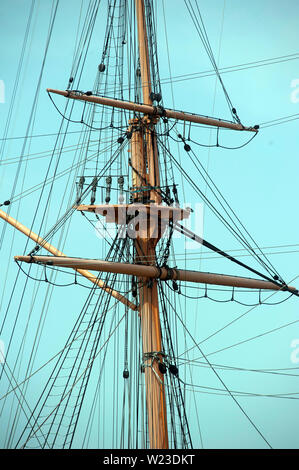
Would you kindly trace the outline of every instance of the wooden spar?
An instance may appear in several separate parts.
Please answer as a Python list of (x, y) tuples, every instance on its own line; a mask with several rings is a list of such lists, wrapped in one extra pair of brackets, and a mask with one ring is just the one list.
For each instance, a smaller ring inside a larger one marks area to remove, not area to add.
[(216, 285), (257, 289), (274, 290), (283, 290), (287, 289), (296, 292), (296, 288), (292, 286), (281, 287), (271, 282), (257, 279), (234, 276), (185, 270), (175, 268), (161, 268), (151, 265), (122, 263), (112, 262), (94, 259), (96, 260), (77, 258), (65, 258), (49, 256), (16, 256), (15, 259), (19, 261), (40, 263), (45, 264), (52, 264), (56, 266), (67, 267), (75, 269), (82, 268), (97, 271), (125, 274), (139, 277), (166, 280), (172, 279), (181, 281)]
[[(92, 95), (88, 95), (81, 93), (48, 88), (47, 91), (50, 93), (58, 94), (72, 99), (85, 101), (112, 107), (129, 110), (151, 116), (159, 116), (158, 108), (147, 104), (140, 104), (132, 102), (103, 97)], [(242, 131), (258, 132), (258, 129), (254, 127), (245, 127), (241, 124), (223, 120), (219, 120), (214, 118), (192, 114), (181, 111), (172, 110), (168, 109), (164, 109), (163, 112), (165, 117), (173, 119), (207, 125), (215, 127), (219, 127)]]
[[(36, 243), (40, 245), (45, 249), (57, 257), (66, 257), (66, 255), (60, 251), (41, 237), (36, 234), (31, 230), (15, 219), (2, 210), (0, 208), (0, 217), (8, 223), (31, 239)], [(75, 271), (76, 271), (91, 282), (96, 285), (115, 298), (133, 310), (137, 310), (138, 307), (123, 296), (118, 292), (110, 287), (103, 281), (99, 279), (91, 273), (84, 269), (76, 268), (74, 266)]]

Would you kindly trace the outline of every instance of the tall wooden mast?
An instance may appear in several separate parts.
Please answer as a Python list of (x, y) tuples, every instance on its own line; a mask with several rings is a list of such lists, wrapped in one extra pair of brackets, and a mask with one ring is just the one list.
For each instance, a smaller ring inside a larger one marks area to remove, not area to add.
[[(48, 89), (48, 92), (56, 93), (70, 99), (80, 100), (132, 111), (136, 117), (130, 121), (131, 143), (130, 153), (131, 157), (130, 165), (132, 169), (132, 201), (128, 204), (109, 205), (77, 205), (81, 200), (76, 200), (75, 207), (80, 211), (88, 211), (101, 213), (109, 223), (132, 225), (132, 215), (143, 211), (143, 219), (146, 223), (145, 228), (141, 221), (137, 225), (134, 239), (135, 255), (135, 264), (110, 262), (67, 257), (44, 239), (1, 210), (0, 217), (54, 256), (35, 256), (36, 249), (32, 251), (29, 256), (17, 256), (15, 260), (20, 261), (71, 268), (107, 293), (133, 310), (139, 310), (142, 334), (143, 359), (142, 366), (145, 375), (146, 401), (148, 420), (148, 433), (151, 449), (167, 449), (169, 445), (168, 438), (166, 402), (163, 369), (164, 358), (159, 311), (158, 280), (179, 279), (183, 281), (257, 289), (285, 290), (299, 296), (295, 287), (288, 286), (281, 280), (264, 276), (253, 269), (247, 268), (264, 278), (261, 280), (167, 268), (156, 266), (156, 246), (169, 220), (175, 229), (176, 221), (189, 217), (185, 210), (172, 206), (162, 206), (160, 191), (154, 190), (160, 187), (159, 161), (155, 131), (155, 127), (161, 115), (168, 118), (243, 131), (258, 132), (258, 126), (245, 127), (239, 122), (232, 122), (153, 106), (149, 50), (145, 13), (144, 0), (135, 0), (143, 103), (128, 102), (71, 90), (67, 91)], [(139, 293), (139, 307), (118, 292), (87, 270), (125, 274), (137, 277)], [(206, 241), (192, 233), (192, 238), (229, 259), (236, 262), (233, 258)], [(180, 231), (184, 228), (178, 225)], [(237, 263), (246, 267), (243, 263)], [(158, 217), (153, 216), (158, 213)]]
[[(148, 414), (148, 427), (150, 448), (168, 449), (168, 437), (164, 378), (159, 369), (159, 362), (163, 361), (158, 297), (157, 280), (149, 281), (145, 278), (138, 278), (139, 286), (140, 311), (143, 351), (143, 362), (145, 377), (147, 410)], [(142, 191), (147, 181), (151, 188), (160, 185), (158, 154), (153, 130), (155, 123), (145, 116), (142, 121), (132, 123), (133, 135), (131, 149), (133, 172), (132, 177), (137, 195), (136, 200), (140, 202), (150, 202), (146, 198), (155, 203), (160, 203), (160, 197), (156, 191)], [(151, 79), (149, 61), (149, 55), (144, 4), (144, 0), (135, 0), (138, 35), (140, 65), (143, 102), (152, 106), (151, 93)], [(155, 264), (155, 247), (159, 238), (150, 238), (151, 230), (145, 236), (138, 234), (135, 241), (136, 255), (136, 262), (144, 264)], [(136, 166), (140, 176), (136, 179)]]

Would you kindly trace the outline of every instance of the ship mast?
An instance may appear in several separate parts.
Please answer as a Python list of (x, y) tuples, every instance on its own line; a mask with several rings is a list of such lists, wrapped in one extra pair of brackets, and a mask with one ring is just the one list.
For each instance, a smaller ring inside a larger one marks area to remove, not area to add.
[[(286, 290), (299, 296), (298, 291), (293, 287), (285, 285), (282, 281), (266, 277), (251, 268), (251, 270), (265, 279), (260, 280), (174, 269), (156, 266), (156, 247), (169, 221), (175, 229), (184, 229), (175, 222), (188, 217), (187, 211), (171, 206), (163, 206), (160, 188), (159, 159), (155, 131), (155, 127), (161, 115), (168, 118), (243, 131), (257, 132), (259, 126), (245, 127), (239, 122), (231, 122), (162, 108), (153, 105), (153, 100), (149, 50), (144, 0), (135, 0), (142, 96), (143, 104), (128, 102), (69, 90), (65, 91), (48, 89), (49, 92), (64, 96), (69, 99), (81, 100), (127, 110), (134, 112), (135, 117), (130, 120), (128, 131), (131, 135), (130, 148), (130, 164), (132, 171), (132, 204), (109, 205), (80, 205), (80, 199), (76, 200), (74, 207), (79, 211), (88, 211), (100, 213), (112, 222), (119, 224), (130, 224), (130, 217), (143, 214), (135, 228), (137, 233), (134, 238), (135, 264), (104, 262), (100, 260), (87, 260), (80, 258), (69, 258), (44, 239), (0, 209), (0, 217), (36, 243), (54, 256), (35, 256), (35, 251), (28, 256), (16, 256), (17, 261), (69, 267), (134, 311), (138, 310), (141, 324), (143, 357), (142, 364), (145, 380), (149, 443), (151, 449), (168, 449), (169, 445), (164, 377), (165, 368), (159, 310), (158, 283), (164, 280), (175, 279), (191, 282), (261, 289)], [(136, 277), (139, 291), (139, 307), (87, 270), (131, 275)], [(236, 262), (233, 258), (204, 240), (200, 239), (195, 234), (191, 234), (192, 238), (229, 259)], [(183, 231), (184, 235), (190, 236), (189, 231)], [(126, 214), (125, 219), (121, 218), (124, 211)], [(113, 217), (109, 217), (112, 209)], [(243, 263), (237, 263), (245, 267)]]
[[(157, 283), (155, 279), (149, 282), (147, 278), (138, 278), (139, 282), (140, 314), (142, 336), (144, 369), (146, 389), (146, 398), (150, 447), (168, 449), (168, 439), (166, 405), (164, 382), (164, 378), (159, 369), (159, 363), (163, 362), (162, 352), (161, 329), (159, 314), (159, 307)], [(136, 202), (149, 202), (144, 199), (148, 194), (150, 202), (161, 203), (159, 192), (152, 190), (143, 193), (142, 189), (146, 181), (151, 188), (159, 187), (160, 183), (158, 155), (155, 136), (152, 130), (156, 122), (145, 116), (142, 121), (132, 122), (133, 136), (131, 143), (131, 152), (133, 172), (132, 176), (134, 189), (137, 195)], [(135, 0), (138, 35), (141, 81), (143, 102), (148, 105), (153, 105), (151, 97), (151, 81), (147, 32), (145, 15), (144, 0)], [(156, 257), (155, 248), (159, 238), (150, 238), (147, 232), (145, 237), (138, 235), (135, 241), (136, 255), (136, 262), (143, 264), (155, 264)]]

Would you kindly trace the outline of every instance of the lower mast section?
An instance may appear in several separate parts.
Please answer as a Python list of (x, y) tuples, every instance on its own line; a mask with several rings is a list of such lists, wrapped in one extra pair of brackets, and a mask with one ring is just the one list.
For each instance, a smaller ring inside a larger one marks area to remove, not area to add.
[[(141, 323), (143, 351), (143, 366), (145, 377), (146, 397), (146, 401), (148, 420), (148, 429), (150, 445), (150, 449), (168, 449), (168, 436), (164, 376), (160, 371), (159, 364), (163, 364), (163, 354), (162, 347), (157, 284), (156, 280), (149, 280), (145, 278), (139, 278), (140, 319)], [(142, 252), (143, 265), (146, 257), (149, 261), (149, 265), (155, 258), (155, 249), (151, 241), (147, 241), (140, 239), (136, 241), (136, 252)]]
[[(169, 449), (168, 437), (164, 377), (159, 368), (159, 364), (163, 364), (163, 358), (158, 296), (157, 281), (139, 277), (139, 311), (141, 324), (143, 353), (143, 367), (145, 376), (146, 402), (148, 421), (148, 434), (151, 449)], [(145, 152), (148, 148), (145, 137), (147, 130), (145, 125), (131, 120), (133, 134), (131, 142), (131, 155), (133, 171), (132, 177), (134, 200), (138, 203), (144, 203), (146, 199), (151, 197), (151, 191), (143, 190), (148, 180), (154, 183), (146, 171), (146, 157)], [(137, 226), (135, 243), (136, 263), (150, 265), (156, 262), (155, 248), (160, 236), (158, 228), (149, 215), (146, 215), (145, 226), (143, 221)]]

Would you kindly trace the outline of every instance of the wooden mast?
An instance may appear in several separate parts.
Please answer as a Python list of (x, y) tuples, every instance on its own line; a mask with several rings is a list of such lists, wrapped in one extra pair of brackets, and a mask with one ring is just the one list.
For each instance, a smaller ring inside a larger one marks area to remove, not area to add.
[[(159, 362), (163, 362), (161, 335), (161, 328), (159, 314), (159, 306), (157, 284), (157, 279), (149, 282), (147, 278), (138, 277), (139, 287), (140, 313), (143, 349), (143, 362), (145, 378), (148, 425), (150, 448), (155, 449), (168, 449), (168, 438), (166, 404), (164, 382), (164, 378), (159, 369)], [(136, 193), (140, 202), (145, 202), (141, 195), (150, 194), (150, 200), (156, 203), (160, 203), (160, 198), (155, 191), (141, 192), (146, 180), (152, 188), (160, 185), (158, 154), (154, 135), (151, 131), (154, 125), (146, 116), (142, 122), (137, 123), (139, 127), (133, 128), (133, 137), (131, 147), (133, 170), (132, 176), (140, 191)], [(151, 93), (151, 79), (149, 61), (149, 55), (144, 4), (144, 0), (135, 0), (138, 35), (141, 81), (142, 90), (144, 103), (152, 106)], [(155, 249), (158, 239), (150, 238), (151, 229), (147, 236), (137, 236), (135, 241), (136, 257), (136, 262), (148, 265), (155, 264)], [(137, 180), (134, 174), (134, 164), (142, 171), (141, 176), (143, 181)], [(147, 162), (148, 173), (146, 173), (146, 160)]]

